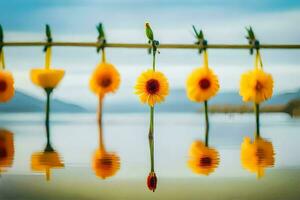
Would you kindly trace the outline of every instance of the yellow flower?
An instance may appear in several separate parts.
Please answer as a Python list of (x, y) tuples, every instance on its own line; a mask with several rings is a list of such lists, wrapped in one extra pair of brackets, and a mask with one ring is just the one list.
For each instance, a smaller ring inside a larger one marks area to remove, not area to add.
[(255, 142), (252, 142), (250, 138), (246, 137), (241, 145), (241, 162), (243, 167), (251, 172), (257, 173), (258, 178), (264, 176), (264, 168), (270, 167), (274, 166), (274, 152), (272, 143), (262, 138), (258, 138), (253, 141)]
[(202, 102), (208, 100), (212, 97), (216, 95), (219, 89), (219, 83), (218, 78), (210, 68), (206, 67), (202, 67), (196, 69), (189, 75), (187, 80), (186, 85), (187, 90), (186, 90), (188, 98), (192, 101), (198, 102)]
[(0, 102), (6, 102), (10, 100), (11, 100), (14, 95), (14, 81), (13, 77), (11, 73), (7, 71), (1, 70), (0, 73)]
[(255, 103), (260, 103), (272, 97), (273, 91), (273, 79), (271, 74), (265, 72), (261, 69), (260, 68), (256, 68), (256, 69), (248, 71), (241, 76), (240, 85), (240, 94), (243, 98), (243, 101), (251, 101)]
[(64, 168), (64, 165), (59, 155), (56, 151), (45, 151), (43, 152), (38, 152), (34, 153), (31, 157), (31, 167), (32, 171), (39, 172), (45, 172), (46, 174), (46, 180), (48, 181), (50, 180), (51, 172), (50, 170), (54, 168), (58, 169), (59, 168)]
[(45, 89), (48, 88), (54, 89), (60, 82), (64, 76), (65, 72), (63, 69), (32, 69), (30, 73), (31, 81), (36, 85)]
[(208, 175), (213, 172), (218, 167), (219, 163), (219, 155), (218, 151), (213, 148), (208, 147), (201, 141), (194, 141), (190, 147), (189, 154), (188, 166), (193, 172), (199, 174)]
[(14, 156), (14, 147), (13, 134), (10, 132), (6, 130), (2, 129), (0, 129), (0, 171), (1, 173), (1, 168), (6, 168), (11, 167), (13, 162)]
[(120, 168), (120, 158), (114, 153), (107, 153), (105, 150), (101, 149), (97, 149), (94, 154), (92, 166), (94, 171), (96, 175), (97, 176), (103, 179), (114, 176)]
[(163, 102), (166, 96), (168, 95), (169, 91), (169, 86), (168, 81), (164, 74), (163, 73), (158, 71), (149, 70), (145, 72), (144, 72), (138, 77), (137, 82), (135, 86), (135, 93), (140, 97), (140, 101), (143, 103), (147, 103), (148, 105), (153, 106), (157, 103)]
[(116, 68), (111, 64), (103, 62), (102, 61), (97, 67), (93, 73), (90, 80), (90, 90), (101, 97), (105, 97), (103, 96), (108, 93), (113, 93), (119, 88), (120, 82), (120, 75)]

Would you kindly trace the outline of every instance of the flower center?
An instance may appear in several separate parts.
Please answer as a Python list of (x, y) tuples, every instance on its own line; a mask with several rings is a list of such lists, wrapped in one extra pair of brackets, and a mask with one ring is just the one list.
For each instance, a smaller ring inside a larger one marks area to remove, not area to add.
[(210, 157), (206, 156), (204, 158), (203, 156), (200, 160), (200, 163), (199, 163), (201, 167), (207, 167), (211, 166), (212, 162), (212, 159)]
[(102, 77), (98, 79), (98, 83), (100, 86), (104, 88), (109, 87), (112, 83), (112, 81), (110, 77), (106, 76), (104, 77)]
[(255, 90), (258, 92), (262, 90), (263, 88), (263, 84), (259, 81), (257, 81), (255, 86)]
[(99, 160), (99, 163), (102, 168), (109, 169), (112, 167), (113, 163), (111, 158), (103, 158)]
[(6, 158), (7, 156), (7, 150), (4, 148), (0, 147), (0, 159)]
[(198, 82), (200, 88), (204, 90), (208, 89), (210, 87), (211, 83), (209, 79), (205, 78), (204, 78), (200, 80), (199, 83)]
[(160, 88), (159, 82), (155, 79), (151, 79), (147, 81), (146, 85), (146, 89), (148, 93), (153, 94), (157, 93), (159, 90), (159, 86)]
[(265, 158), (265, 152), (263, 148), (258, 148), (256, 151), (256, 155), (258, 159), (258, 162), (259, 164), (263, 162)]
[(5, 92), (5, 91), (7, 88), (7, 83), (5, 81), (1, 80), (0, 81), (0, 92)]

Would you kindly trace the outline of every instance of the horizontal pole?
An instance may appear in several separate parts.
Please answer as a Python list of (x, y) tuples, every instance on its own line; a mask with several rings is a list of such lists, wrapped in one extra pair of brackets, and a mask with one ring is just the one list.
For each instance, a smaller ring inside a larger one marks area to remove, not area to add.
[[(101, 43), (93, 42), (54, 42), (50, 43), (44, 42), (3, 42), (5, 43), (0, 43), (0, 46), (16, 47), (39, 46), (44, 46), (48, 45), (62, 47), (96, 47), (94, 48), (101, 46)], [(151, 44), (133, 43), (107, 43), (103, 46), (105, 47), (112, 48), (151, 48)], [(217, 49), (249, 49), (254, 47), (252, 45), (242, 44), (210, 44), (206, 46), (206, 48)], [(172, 49), (198, 49), (204, 47), (199, 45), (193, 44), (161, 44), (157, 47), (159, 48)], [(258, 47), (268, 49), (300, 49), (300, 44), (262, 44)]]

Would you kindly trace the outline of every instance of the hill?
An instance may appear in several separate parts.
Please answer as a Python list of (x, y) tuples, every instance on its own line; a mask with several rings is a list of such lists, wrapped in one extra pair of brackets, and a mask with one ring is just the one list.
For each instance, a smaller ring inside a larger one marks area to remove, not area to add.
[[(0, 104), (0, 112), (44, 112), (45, 106), (45, 101), (31, 96), (19, 91), (15, 91), (15, 95), (13, 99), (9, 102), (4, 104)], [(51, 111), (54, 112), (85, 112), (88, 111), (84, 108), (77, 105), (65, 102), (60, 100), (54, 99), (52, 99), (51, 104)]]

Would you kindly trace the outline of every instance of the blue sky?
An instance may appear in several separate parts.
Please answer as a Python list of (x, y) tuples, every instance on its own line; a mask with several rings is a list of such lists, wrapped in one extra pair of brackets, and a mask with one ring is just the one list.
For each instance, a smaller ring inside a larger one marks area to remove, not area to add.
[[(12, 0), (8, 1), (2, 0), (0, 4), (0, 22), (5, 29), (5, 41), (39, 41), (44, 40), (44, 26), (47, 22), (52, 26), (53, 38), (57, 41), (95, 41), (97, 36), (95, 27), (98, 22), (103, 21), (109, 42), (135, 42), (142, 43), (146, 42), (144, 31), (144, 22), (149, 20), (154, 30), (155, 36), (163, 43), (194, 43), (191, 27), (192, 24), (203, 29), (209, 43), (246, 43), (245, 37), (245, 26), (252, 25), (261, 43), (300, 43), (300, 25), (300, 2), (287, 0), (243, 1), (231, 0), (227, 1), (215, 0), (206, 0), (164, 1), (154, 0), (150, 1), (132, 0), (115, 1), (83, 0), (26, 0)], [(56, 93), (56, 97), (70, 101), (88, 104), (96, 102), (96, 98), (88, 91), (88, 81), (90, 73), (100, 60), (94, 49), (88, 48), (53, 48), (53, 67), (61, 67), (67, 70), (66, 76)], [(262, 50), (263, 58), (266, 70), (272, 73), (275, 79), (275, 92), (292, 91), (298, 89), (300, 85), (300, 81), (298, 77), (300, 73), (300, 50)], [(209, 50), (210, 63), (220, 77), (222, 91), (230, 91), (238, 89), (239, 74), (253, 67), (253, 59), (246, 50)], [(114, 99), (119, 99), (132, 94), (132, 88), (136, 78), (140, 72), (148, 68), (151, 62), (151, 57), (147, 55), (146, 50), (108, 49), (107, 54), (109, 61), (117, 66), (121, 73), (123, 82), (119, 92)], [(33, 95), (40, 96), (41, 91), (30, 83), (28, 72), (31, 67), (42, 67), (44, 60), (42, 49), (37, 47), (25, 48), (11, 48), (5, 48), (7, 66), (15, 75), (16, 87)], [(195, 50), (161, 50), (158, 60), (158, 68), (169, 77), (172, 88), (183, 88), (186, 76), (193, 68), (201, 65), (202, 60)], [(87, 98), (81, 99), (82, 93)], [(134, 95), (129, 96), (134, 99)]]

